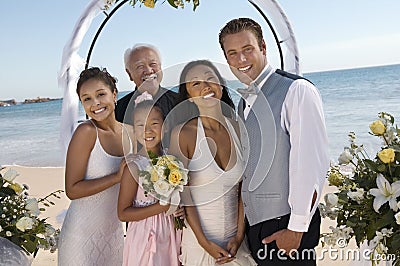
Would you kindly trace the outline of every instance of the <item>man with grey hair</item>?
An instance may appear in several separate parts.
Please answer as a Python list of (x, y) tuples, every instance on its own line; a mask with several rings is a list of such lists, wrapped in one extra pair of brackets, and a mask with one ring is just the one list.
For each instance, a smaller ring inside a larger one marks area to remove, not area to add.
[(132, 110), (134, 106), (134, 100), (145, 92), (149, 93), (157, 104), (161, 109), (165, 117), (175, 105), (177, 96), (175, 92), (164, 88), (160, 86), (163, 75), (161, 67), (161, 57), (157, 48), (150, 44), (136, 44), (136, 45), (126, 50), (124, 56), (125, 69), (131, 81), (135, 82), (135, 88), (133, 91), (117, 101), (117, 105), (115, 110), (116, 118), (119, 122), (123, 122), (128, 124), (132, 124), (130, 116)]

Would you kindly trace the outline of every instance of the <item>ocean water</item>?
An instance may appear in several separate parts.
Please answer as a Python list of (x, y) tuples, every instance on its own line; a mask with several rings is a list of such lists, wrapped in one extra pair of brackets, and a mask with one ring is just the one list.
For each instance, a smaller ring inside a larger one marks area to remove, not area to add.
[[(380, 144), (380, 140), (368, 134), (370, 123), (376, 119), (379, 112), (389, 112), (400, 122), (400, 65), (383, 66), (344, 70), (310, 73), (303, 75), (314, 83), (320, 91), (322, 97), (329, 141), (330, 156), (332, 160), (336, 161), (343, 148), (348, 145), (348, 132), (353, 131), (358, 135), (359, 144), (363, 143), (372, 156)], [(59, 142), (60, 118), (62, 100), (56, 100), (50, 102), (18, 105), (6, 107), (0, 107), (0, 165), (15, 165), (45, 167), (58, 167), (64, 165), (64, 159), (61, 154)], [(237, 96), (233, 94), (234, 102), (238, 100)], [(80, 116), (85, 117), (81, 108)], [(121, 92), (121, 97), (128, 92)]]

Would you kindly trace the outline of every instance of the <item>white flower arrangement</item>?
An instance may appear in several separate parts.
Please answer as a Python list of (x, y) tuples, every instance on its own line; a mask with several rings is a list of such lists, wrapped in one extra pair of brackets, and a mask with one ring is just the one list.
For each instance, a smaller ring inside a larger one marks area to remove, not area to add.
[[(170, 203), (174, 205), (178, 205), (180, 201), (180, 192), (182, 192), (184, 187), (188, 182), (188, 170), (184, 168), (184, 164), (172, 155), (164, 155), (157, 157), (154, 153), (149, 152), (151, 163), (145, 170), (139, 172), (139, 183), (143, 189), (146, 196), (149, 194), (159, 200), (161, 205), (166, 205)], [(178, 217), (175, 217), (175, 228), (180, 229), (186, 227), (183, 220)]]
[[(393, 265), (400, 265), (400, 146), (400, 129), (394, 125), (394, 116), (384, 112), (378, 114), (378, 119), (370, 124), (370, 134), (379, 138), (383, 141), (382, 146), (374, 158), (370, 158), (362, 145), (356, 144), (356, 136), (354, 132), (349, 133), (350, 146), (345, 148), (338, 161), (339, 165), (331, 165), (328, 174), (329, 185), (337, 187), (338, 191), (334, 193), (325, 195), (325, 203), (320, 203), (319, 207), (323, 218), (327, 217), (337, 221), (337, 228), (332, 228), (332, 233), (321, 234), (323, 245), (332, 245), (340, 238), (348, 241), (354, 237), (358, 246), (366, 241), (376, 254), (393, 254), (398, 258)], [(376, 263), (372, 259), (372, 264)]]
[[(59, 230), (54, 229), (52, 225), (46, 222), (46, 218), (40, 218), (40, 213), (45, 209), (39, 207), (39, 203), (45, 206), (55, 205), (49, 199), (52, 197), (60, 198), (59, 195), (63, 190), (58, 190), (43, 198), (38, 199), (29, 197), (27, 185), (20, 185), (14, 181), (18, 174), (14, 169), (8, 169), (3, 175), (0, 173), (0, 237), (5, 238), (17, 245), (27, 253), (35, 255), (39, 249), (49, 250), (53, 253), (57, 248), (57, 241)], [(0, 172), (5, 169), (1, 166)]]

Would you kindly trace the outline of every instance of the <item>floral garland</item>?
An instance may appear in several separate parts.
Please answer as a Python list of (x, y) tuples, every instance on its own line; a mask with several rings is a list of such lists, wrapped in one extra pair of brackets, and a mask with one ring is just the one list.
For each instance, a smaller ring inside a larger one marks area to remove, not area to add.
[[(59, 194), (63, 191), (58, 190), (43, 198), (38, 199), (29, 197), (27, 184), (21, 185), (13, 180), (19, 175), (14, 169), (8, 169), (3, 176), (0, 172), (0, 236), (7, 239), (23, 249), (26, 253), (35, 255), (39, 249), (49, 250), (53, 253), (57, 248), (57, 241), (60, 230), (54, 229), (52, 225), (46, 222), (46, 218), (40, 218), (41, 211), (46, 209), (40, 208), (39, 203), (47, 207), (54, 204), (50, 199), (51, 197), (60, 198)], [(6, 168), (1, 167), (0, 171)]]
[[(184, 2), (188, 3), (192, 2), (193, 4), (193, 10), (194, 12), (199, 5), (199, 0), (184, 0), (186, 1), (180, 0), (166, 0), (168, 1), (169, 5), (175, 8), (184, 8), (185, 4)], [(135, 7), (138, 2), (149, 8), (154, 8), (156, 3), (157, 3), (157, 0), (130, 0), (129, 3), (132, 7)], [(107, 10), (112, 6), (120, 0), (105, 0), (104, 9)], [(163, 4), (165, 1), (165, 0), (164, 0)]]
[(397, 259), (396, 265), (400, 265), (400, 201), (400, 129), (394, 125), (394, 117), (388, 113), (380, 112), (377, 120), (370, 124), (371, 135), (378, 137), (382, 140), (382, 146), (374, 158), (370, 158), (362, 145), (356, 144), (356, 136), (354, 132), (349, 133), (350, 146), (345, 148), (338, 160), (339, 164), (331, 166), (328, 172), (329, 185), (337, 187), (338, 192), (326, 194), (324, 198), (326, 202), (319, 205), (323, 218), (327, 217), (337, 222), (336, 228), (331, 227), (332, 233), (322, 234), (322, 245), (335, 245), (340, 241), (343, 245), (343, 241), (348, 242), (353, 236), (358, 246), (366, 240), (372, 250), (371, 261), (375, 263), (374, 254), (391, 255)]

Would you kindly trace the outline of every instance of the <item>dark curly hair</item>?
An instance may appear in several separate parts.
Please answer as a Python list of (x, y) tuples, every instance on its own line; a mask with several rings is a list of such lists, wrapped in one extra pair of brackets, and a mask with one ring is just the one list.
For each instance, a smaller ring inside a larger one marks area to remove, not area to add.
[(81, 72), (79, 78), (77, 85), (76, 91), (79, 97), (80, 90), (83, 83), (91, 79), (95, 79), (101, 81), (106, 85), (107, 85), (112, 92), (118, 92), (116, 85), (117, 81), (117, 79), (109, 74), (106, 68), (91, 67), (91, 68), (86, 69)]

